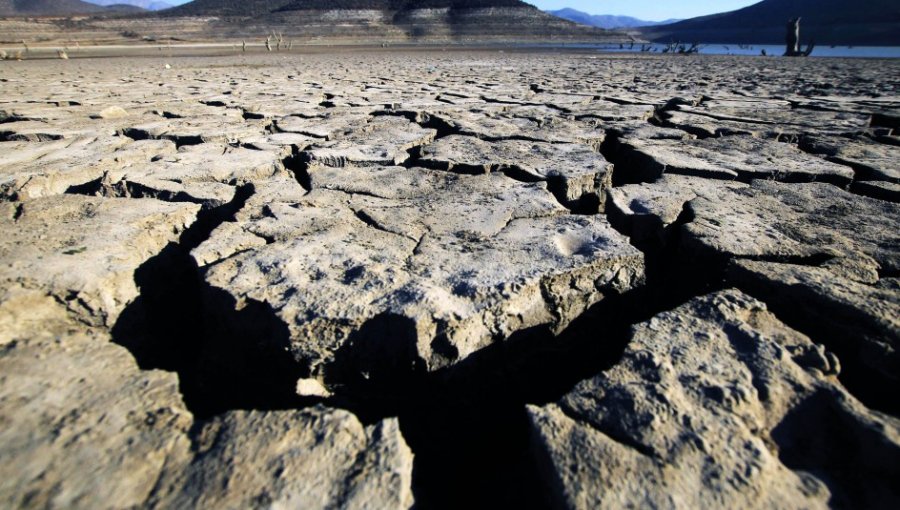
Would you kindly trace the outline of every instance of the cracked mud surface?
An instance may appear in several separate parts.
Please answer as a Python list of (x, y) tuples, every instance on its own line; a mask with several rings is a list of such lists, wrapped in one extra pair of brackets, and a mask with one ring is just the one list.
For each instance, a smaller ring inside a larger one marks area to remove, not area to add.
[(462, 51), (8, 62), (0, 71), (0, 358), (0, 501), (5, 507), (75, 508), (290, 507), (315, 508), (604, 507), (896, 507), (900, 499), (900, 407), (894, 394), (900, 372), (900, 219), (897, 142), (900, 106), (897, 62), (699, 57), (610, 57), (573, 53)]

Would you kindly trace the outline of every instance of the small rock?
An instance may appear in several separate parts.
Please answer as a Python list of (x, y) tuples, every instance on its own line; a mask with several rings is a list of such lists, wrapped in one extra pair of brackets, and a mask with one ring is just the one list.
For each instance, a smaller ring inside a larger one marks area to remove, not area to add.
[(119, 106), (111, 106), (100, 111), (97, 117), (104, 119), (110, 119), (123, 118), (128, 116), (130, 114), (125, 109)]
[(296, 386), (296, 393), (302, 397), (318, 397), (327, 398), (333, 395), (331, 392), (327, 390), (321, 382), (315, 379), (308, 378), (298, 379)]

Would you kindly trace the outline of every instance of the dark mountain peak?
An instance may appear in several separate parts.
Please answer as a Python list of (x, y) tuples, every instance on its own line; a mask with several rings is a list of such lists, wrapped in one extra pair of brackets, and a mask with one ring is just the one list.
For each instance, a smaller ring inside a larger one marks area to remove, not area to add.
[(814, 38), (819, 44), (890, 45), (900, 44), (900, 3), (895, 0), (868, 0), (853, 2), (842, 0), (766, 0), (739, 10), (686, 20), (666, 26), (646, 29), (642, 33), (654, 40), (667, 42), (673, 40), (707, 43), (783, 43), (785, 32), (785, 25), (789, 19), (801, 17), (801, 38), (805, 41)]

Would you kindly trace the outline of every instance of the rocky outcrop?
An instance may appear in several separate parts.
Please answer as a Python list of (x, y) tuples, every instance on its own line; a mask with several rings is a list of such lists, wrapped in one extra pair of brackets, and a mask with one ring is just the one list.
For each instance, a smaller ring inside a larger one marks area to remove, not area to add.
[(615, 367), (581, 383), (554, 404), (529, 408), (536, 454), (543, 470), (543, 479), (557, 508), (620, 508), (624, 506), (739, 506), (751, 508), (792, 507), (825, 508), (834, 505), (888, 506), (899, 496), (892, 484), (900, 451), (900, 422), (867, 409), (846, 392), (833, 376), (841, 370), (835, 356), (778, 321), (761, 303), (737, 291), (731, 290), (699, 298), (636, 326), (622, 359)]

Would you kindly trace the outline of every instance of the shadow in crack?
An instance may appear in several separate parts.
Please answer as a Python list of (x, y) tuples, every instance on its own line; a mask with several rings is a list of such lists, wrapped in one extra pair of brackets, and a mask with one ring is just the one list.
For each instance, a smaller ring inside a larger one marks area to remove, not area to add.
[(406, 398), (406, 394), (422, 376), (422, 366), (418, 363), (417, 346), (418, 334), (414, 320), (397, 314), (385, 313), (372, 318), (350, 335), (347, 341), (336, 351), (334, 362), (325, 374), (326, 380), (338, 384), (341, 392), (354, 395), (378, 404), (379, 408), (390, 407), (390, 403)]
[[(161, 369), (178, 373), (181, 391), (187, 407), (200, 418), (235, 409), (282, 409), (306, 406), (312, 403), (299, 398), (294, 392), (296, 381), (302, 374), (287, 348), (287, 328), (266, 304), (250, 302), (237, 311), (233, 297), (223, 291), (211, 288), (203, 282), (193, 261), (179, 244), (170, 244), (166, 249), (140, 267), (134, 277), (142, 293), (121, 315), (113, 328), (113, 341), (129, 349), (142, 369)], [(209, 314), (210, 309), (219, 310), (213, 318)]]
[(295, 395), (295, 385), (302, 372), (288, 351), (288, 329), (267, 304), (249, 301), (238, 308), (233, 297), (221, 290), (213, 288), (204, 282), (190, 251), (204, 241), (218, 225), (231, 220), (253, 192), (251, 184), (238, 189), (233, 201), (218, 208), (201, 211), (196, 222), (182, 233), (178, 242), (169, 244), (157, 255), (149, 259), (135, 271), (134, 278), (141, 295), (125, 309), (112, 329), (113, 341), (125, 347), (131, 352), (142, 369), (162, 369), (179, 374), (180, 388), (187, 407), (200, 418), (233, 409), (282, 409), (300, 407), (313, 403)]
[(900, 448), (889, 440), (876, 423), (865, 421), (847, 409), (848, 403), (843, 395), (824, 390), (820, 390), (795, 406), (772, 432), (772, 438), (778, 446), (780, 460), (792, 470), (810, 473), (825, 483), (831, 493), (830, 505), (837, 508), (895, 508), (900, 495), (896, 481), (900, 475)]
[[(608, 297), (577, 319), (558, 336), (546, 327), (537, 327), (519, 332), (471, 355), (453, 366), (429, 374), (415, 366), (398, 378), (393, 365), (378, 363), (368, 377), (357, 379), (358, 384), (344, 387), (341, 395), (330, 402), (351, 410), (368, 423), (386, 416), (399, 416), (403, 436), (415, 454), (414, 487), (418, 508), (545, 508), (544, 491), (529, 449), (529, 429), (525, 404), (542, 404), (556, 400), (580, 381), (612, 366), (619, 360), (630, 336), (630, 325), (654, 314), (653, 301), (644, 290)], [(345, 356), (365, 366), (389, 353), (380, 351), (375, 345), (389, 339), (401, 340), (393, 346), (414, 347), (414, 324), (408, 319), (385, 315), (373, 324), (364, 340), (354, 346), (359, 351)]]

